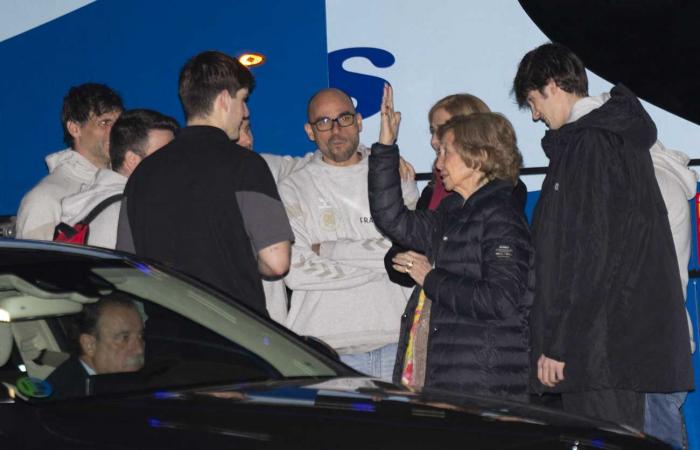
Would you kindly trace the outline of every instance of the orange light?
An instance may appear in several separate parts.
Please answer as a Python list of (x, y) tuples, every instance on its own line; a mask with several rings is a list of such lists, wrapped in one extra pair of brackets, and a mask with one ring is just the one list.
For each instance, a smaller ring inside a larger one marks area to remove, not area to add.
[(239, 62), (248, 67), (258, 66), (264, 63), (266, 59), (264, 55), (257, 53), (247, 53), (242, 55), (238, 57)]

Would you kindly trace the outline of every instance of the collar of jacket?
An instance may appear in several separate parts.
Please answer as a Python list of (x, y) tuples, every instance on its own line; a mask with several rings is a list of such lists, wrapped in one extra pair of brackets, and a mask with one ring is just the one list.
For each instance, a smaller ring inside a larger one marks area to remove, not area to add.
[(69, 173), (80, 179), (84, 180), (88, 182), (93, 180), (98, 169), (85, 157), (75, 150), (70, 148), (51, 154), (44, 158), (50, 173), (58, 172)]
[(600, 106), (572, 122), (567, 123), (557, 130), (548, 130), (542, 140), (542, 147), (547, 157), (551, 160), (557, 152), (566, 146), (580, 130), (595, 128), (614, 133), (643, 151), (648, 151), (656, 140), (657, 133), (655, 125), (635, 95), (622, 84), (618, 84), (610, 92), (610, 99)]
[(199, 141), (203, 139), (215, 140), (228, 142), (232, 142), (224, 130), (215, 126), (203, 125), (195, 125), (189, 126), (183, 128), (178, 131), (177, 136), (178, 141), (189, 141), (187, 140)]
[(484, 199), (504, 190), (507, 195), (511, 195), (514, 185), (508, 181), (496, 179), (489, 182), (484, 185), (476, 191), (465, 201), (462, 196), (454, 192), (444, 199), (443, 202), (446, 210), (451, 210), (471, 207)]

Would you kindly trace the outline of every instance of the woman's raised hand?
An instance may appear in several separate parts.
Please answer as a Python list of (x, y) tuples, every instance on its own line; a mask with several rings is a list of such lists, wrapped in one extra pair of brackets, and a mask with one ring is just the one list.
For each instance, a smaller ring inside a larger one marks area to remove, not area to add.
[(393, 88), (387, 83), (385, 83), (383, 93), (381, 108), (381, 117), (380, 128), (379, 143), (385, 145), (392, 145), (395, 143), (398, 136), (399, 127), (401, 119), (401, 113), (394, 111), (393, 94)]

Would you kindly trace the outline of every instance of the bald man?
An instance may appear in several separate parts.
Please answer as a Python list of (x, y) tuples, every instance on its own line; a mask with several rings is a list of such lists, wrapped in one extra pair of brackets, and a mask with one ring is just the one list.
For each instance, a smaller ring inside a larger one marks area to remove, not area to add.
[[(383, 257), (392, 244), (375, 227), (369, 210), (367, 184), (369, 150), (361, 144), (359, 135), (362, 129), (362, 118), (348, 95), (338, 89), (324, 89), (313, 95), (308, 104), (308, 122), (303, 126), (309, 138), (318, 148), (310, 162), (281, 181), (279, 190), (295, 235), (290, 272), (284, 281), (293, 292), (286, 325), (298, 334), (316, 336), (336, 349), (345, 363), (364, 373), (385, 379), (391, 380), (396, 353), (400, 320), (410, 292), (390, 281), (384, 269)], [(414, 206), (419, 194), (414, 181), (405, 180), (402, 184), (405, 204)]]

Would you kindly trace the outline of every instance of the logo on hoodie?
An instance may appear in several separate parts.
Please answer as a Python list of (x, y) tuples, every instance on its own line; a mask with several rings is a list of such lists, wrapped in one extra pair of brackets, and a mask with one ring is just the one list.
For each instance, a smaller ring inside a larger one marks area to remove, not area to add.
[(319, 198), (320, 222), (321, 229), (328, 232), (332, 232), (337, 231), (340, 227), (340, 220), (337, 214), (333, 205), (324, 198)]

